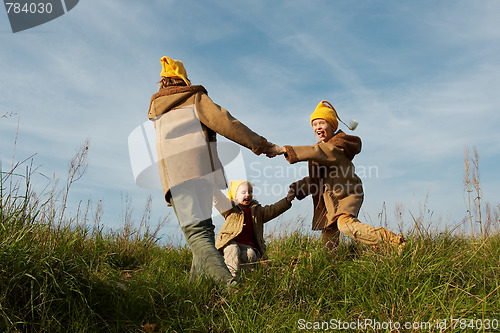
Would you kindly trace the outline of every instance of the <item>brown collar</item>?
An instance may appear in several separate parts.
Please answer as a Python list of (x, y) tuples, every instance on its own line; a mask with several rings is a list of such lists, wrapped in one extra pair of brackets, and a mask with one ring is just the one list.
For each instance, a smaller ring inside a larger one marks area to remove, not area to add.
[(353, 157), (361, 151), (361, 141), (359, 137), (346, 134), (340, 130), (327, 142), (335, 146), (343, 149), (346, 156), (352, 161)]
[(171, 86), (160, 89), (159, 92), (155, 93), (151, 98), (150, 105), (151, 106), (152, 101), (159, 97), (172, 95), (175, 94), (189, 92), (195, 93), (200, 92), (207, 94), (208, 94), (207, 90), (201, 85), (194, 85), (192, 86)]

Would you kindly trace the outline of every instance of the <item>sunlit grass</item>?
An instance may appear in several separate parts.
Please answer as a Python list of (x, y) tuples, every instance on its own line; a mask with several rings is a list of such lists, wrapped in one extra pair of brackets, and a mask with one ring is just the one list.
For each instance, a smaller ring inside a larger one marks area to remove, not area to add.
[(488, 319), (491, 332), (500, 319), (500, 240), (498, 217), (482, 225), (482, 232), (468, 235), (456, 230), (432, 231), (420, 215), (409, 220), (415, 225), (408, 231), (409, 242), (401, 255), (390, 249), (374, 249), (343, 239), (334, 257), (327, 255), (318, 237), (297, 231), (268, 237), (268, 260), (243, 271), (240, 284), (231, 291), (213, 281), (204, 279), (191, 281), (189, 277), (191, 254), (188, 248), (158, 243), (157, 233), (162, 224), (151, 228), (149, 218), (150, 201), (146, 202), (145, 213), (140, 221), (132, 221), (131, 214), (126, 214), (123, 229), (110, 233), (104, 232), (97, 212), (83, 211), (84, 216), (64, 217), (58, 205), (62, 196), (51, 193), (39, 196), (32, 194), (28, 174), (15, 176), (15, 172), (2, 173), (0, 219), (0, 332), (281, 332), (334, 330), (337, 325), (359, 323), (366, 325), (351, 330), (378, 331), (376, 324), (430, 323), (424, 331), (441, 331), (436, 325), (445, 321), (449, 332), (453, 322), (458, 333), (461, 324), (476, 320), (465, 331), (483, 331)]

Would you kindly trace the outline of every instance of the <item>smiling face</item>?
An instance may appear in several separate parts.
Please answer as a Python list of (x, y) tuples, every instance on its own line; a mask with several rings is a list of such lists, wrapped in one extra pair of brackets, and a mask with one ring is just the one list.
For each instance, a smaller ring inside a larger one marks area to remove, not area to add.
[(328, 141), (329, 140), (333, 137), (335, 131), (332, 125), (325, 120), (323, 119), (318, 118), (313, 120), (312, 125), (314, 132), (318, 138), (320, 140), (324, 142)]
[(252, 185), (247, 182), (243, 182), (238, 188), (235, 197), (236, 202), (241, 205), (244, 206), (248, 206), (251, 202), (253, 198), (253, 190)]

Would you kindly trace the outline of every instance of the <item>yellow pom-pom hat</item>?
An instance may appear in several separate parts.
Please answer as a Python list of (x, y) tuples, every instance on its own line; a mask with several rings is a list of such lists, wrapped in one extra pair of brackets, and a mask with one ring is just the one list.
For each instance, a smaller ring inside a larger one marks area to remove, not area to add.
[(161, 58), (162, 67), (161, 76), (164, 77), (181, 78), (188, 86), (192, 85), (187, 77), (187, 73), (182, 62), (183, 61), (175, 60), (165, 56)]
[(327, 100), (322, 100), (318, 105), (315, 110), (311, 115), (310, 120), (312, 124), (315, 119), (322, 119), (326, 120), (330, 124), (331, 124), (335, 132), (337, 130), (339, 121), (345, 125), (348, 128), (353, 131), (357, 128), (358, 124), (356, 120), (352, 119), (349, 123), (349, 125), (343, 122), (338, 115), (335, 109), (330, 102), (326, 101)]
[(334, 129), (334, 131), (336, 131), (338, 127), (338, 115), (334, 107), (328, 101), (324, 100), (322, 100), (318, 105), (315, 110), (311, 115), (310, 119), (311, 123), (312, 124), (315, 119), (323, 119), (327, 121)]
[(252, 186), (251, 183), (245, 180), (238, 180), (234, 181), (230, 181), (229, 190), (227, 196), (229, 199), (234, 201), (236, 196), (237, 190), (239, 186), (245, 183), (248, 183), (249, 188), (250, 187)]

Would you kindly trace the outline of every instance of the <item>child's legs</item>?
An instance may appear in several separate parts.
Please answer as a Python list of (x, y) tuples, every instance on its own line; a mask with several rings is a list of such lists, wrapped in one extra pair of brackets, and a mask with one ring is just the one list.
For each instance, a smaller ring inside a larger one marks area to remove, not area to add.
[(340, 233), (338, 228), (337, 223), (333, 223), (328, 227), (322, 230), (321, 237), (321, 238), (324, 243), (326, 248), (331, 251), (334, 251), (337, 247), (339, 243), (339, 235)]
[(383, 241), (399, 244), (399, 240), (398, 236), (385, 228), (381, 227), (379, 228), (375, 228), (369, 225), (365, 224), (361, 222), (355, 217), (351, 215), (343, 214), (339, 216), (337, 221), (338, 229), (343, 233), (347, 235), (353, 239), (361, 242), (368, 245), (375, 245)]
[(240, 270), (240, 263), (249, 263), (256, 262), (258, 258), (257, 253), (251, 246), (245, 245), (232, 241), (225, 246), (223, 250), (225, 263), (231, 273), (234, 277), (238, 277)]
[(240, 259), (242, 263), (251, 263), (256, 262), (258, 258), (256, 250), (252, 247), (248, 245), (238, 243), (238, 245), (240, 249)]
[(236, 277), (239, 271), (240, 255), (240, 249), (237, 243), (232, 241), (226, 245), (223, 249), (224, 259), (226, 265), (233, 277)]

